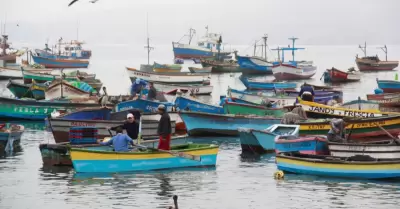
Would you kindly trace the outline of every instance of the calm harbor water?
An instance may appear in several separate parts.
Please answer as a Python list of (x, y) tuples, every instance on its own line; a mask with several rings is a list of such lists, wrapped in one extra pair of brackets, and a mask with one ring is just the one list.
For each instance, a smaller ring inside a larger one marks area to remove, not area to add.
[[(400, 203), (400, 182), (365, 181), (334, 179), (297, 175), (286, 175), (284, 180), (273, 180), (273, 174), (276, 170), (274, 155), (250, 156), (242, 156), (238, 138), (188, 138), (188, 141), (216, 143), (221, 144), (216, 167), (121, 174), (93, 175), (76, 175), (71, 167), (43, 167), (38, 146), (41, 143), (54, 143), (52, 134), (43, 130), (43, 123), (23, 122), (27, 128), (21, 141), (22, 151), (0, 160), (0, 209), (23, 209), (38, 208), (47, 209), (58, 208), (63, 209), (78, 208), (164, 208), (172, 204), (172, 195), (176, 194), (181, 208), (203, 209), (210, 208), (294, 208), (398, 208)], [(129, 80), (125, 73), (125, 66), (136, 67), (147, 59), (141, 49), (134, 51), (128, 46), (89, 46), (94, 52), (89, 71), (95, 72), (108, 88), (110, 94), (126, 93), (129, 88)], [(335, 67), (345, 69), (355, 65), (354, 60), (355, 54), (359, 52), (356, 46), (307, 46), (307, 51), (297, 54), (299, 59), (313, 60), (320, 70), (309, 83), (322, 84), (319, 79), (326, 68)], [(393, 79), (395, 72), (369, 73), (364, 76), (362, 82), (354, 83), (343, 86), (345, 100), (355, 99), (359, 96), (364, 97), (366, 93), (372, 93), (376, 85), (375, 79)], [(213, 95), (199, 98), (214, 103), (218, 101), (219, 95), (224, 94), (229, 86), (241, 89), (244, 88), (238, 79), (239, 74), (212, 75)], [(152, 56), (162, 63), (171, 63), (172, 49), (168, 46), (159, 46)], [(400, 58), (400, 46), (389, 46), (390, 51), (389, 59)], [(0, 94), (10, 95), (5, 86), (7, 82), (0, 82)], [(268, 80), (273, 76), (267, 76)]]

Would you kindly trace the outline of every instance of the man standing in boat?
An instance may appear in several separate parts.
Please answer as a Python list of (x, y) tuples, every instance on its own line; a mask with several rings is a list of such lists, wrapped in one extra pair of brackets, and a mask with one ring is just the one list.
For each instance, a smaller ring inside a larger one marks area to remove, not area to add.
[(115, 131), (117, 131), (119, 127), (120, 128), (126, 131), (129, 137), (133, 139), (137, 139), (138, 137), (139, 129), (139, 125), (135, 120), (134, 114), (130, 113), (128, 115), (127, 113), (127, 118), (126, 122), (122, 125), (110, 128), (108, 129)]
[(149, 82), (149, 89), (147, 97), (147, 100), (154, 101), (152, 100), (156, 100), (157, 95), (157, 91), (152, 82)]
[(148, 84), (147, 83), (146, 81), (142, 80), (139, 78), (134, 78), (134, 82), (132, 83), (131, 90), (130, 92), (132, 97), (136, 97), (136, 94), (140, 93), (143, 87), (144, 87)]
[(346, 125), (343, 119), (332, 119), (330, 123), (331, 127), (331, 128), (328, 133), (327, 137), (328, 141), (333, 142), (337, 142), (341, 143), (342, 142), (346, 142), (345, 134), (346, 132), (345, 125)]
[(161, 104), (158, 107), (158, 111), (161, 116), (158, 126), (158, 128), (157, 132), (159, 136), (159, 140), (158, 149), (165, 150), (170, 150), (171, 132), (171, 122), (169, 114), (167, 112), (165, 105)]

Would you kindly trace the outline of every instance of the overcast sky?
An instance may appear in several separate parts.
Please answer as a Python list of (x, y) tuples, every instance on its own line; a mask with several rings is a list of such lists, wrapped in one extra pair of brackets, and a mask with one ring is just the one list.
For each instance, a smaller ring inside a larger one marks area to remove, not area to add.
[(61, 36), (65, 39), (75, 39), (79, 27), (79, 38), (94, 44), (127, 44), (144, 46), (146, 37), (146, 12), (149, 17), (149, 31), (153, 44), (169, 44), (173, 41), (177, 41), (193, 26), (201, 36), (204, 32), (207, 24), (212, 32), (218, 32), (223, 34), (223, 41), (233, 45), (248, 45), (265, 33), (269, 35), (269, 44), (288, 44), (287, 38), (293, 36), (300, 37), (299, 44), (312, 45), (356, 45), (365, 41), (371, 44), (400, 44), (400, 0), (248, 0), (244, 1), (234, 0), (109, 0), (100, 0), (93, 5), (87, 0), (81, 0), (70, 7), (67, 6), (70, 0), (0, 0), (0, 20), (6, 23), (6, 31), (12, 42), (34, 43), (39, 42), (44, 43), (48, 37), (52, 43)]

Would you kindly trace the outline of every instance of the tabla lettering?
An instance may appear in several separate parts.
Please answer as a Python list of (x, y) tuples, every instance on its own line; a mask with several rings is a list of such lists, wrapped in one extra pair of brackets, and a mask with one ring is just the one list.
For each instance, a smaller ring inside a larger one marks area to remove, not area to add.
[(335, 110), (334, 109), (319, 107), (310, 107), (309, 110), (310, 111), (321, 113), (330, 114), (335, 114)]

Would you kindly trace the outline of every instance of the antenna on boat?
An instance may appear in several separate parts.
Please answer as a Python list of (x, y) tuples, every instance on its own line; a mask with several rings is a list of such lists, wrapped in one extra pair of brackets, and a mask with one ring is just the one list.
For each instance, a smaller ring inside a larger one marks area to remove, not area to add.
[(264, 40), (264, 49), (265, 57), (265, 61), (267, 61), (267, 44), (268, 34), (263, 34), (265, 35), (261, 38)]
[(154, 47), (151, 47), (150, 44), (149, 39), (150, 41), (149, 36), (148, 21), (148, 13), (146, 13), (146, 20), (147, 36), (147, 46), (143, 47), (147, 49), (148, 59), (148, 64), (149, 66), (150, 51), (154, 49)]
[(295, 59), (295, 55), (294, 57), (295, 52), (294, 54), (295, 48), (295, 41), (299, 38), (293, 37), (288, 39), (291, 40), (292, 40), (292, 52), (293, 62)]
[(359, 44), (359, 48), (364, 52), (364, 57), (368, 56), (367, 55), (367, 51), (366, 48), (367, 50), (366, 44), (366, 40), (365, 43), (363, 47), (360, 45)]
[(189, 46), (191, 43), (192, 39), (196, 32), (196, 30), (192, 28), (190, 28), (189, 31)]
[(384, 47), (377, 47), (382, 50), (385, 54), (386, 62), (387, 60), (387, 47), (385, 44)]

